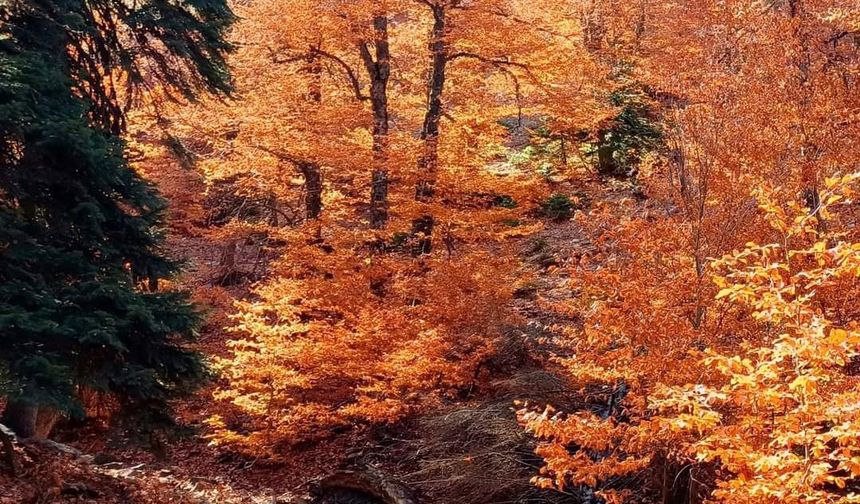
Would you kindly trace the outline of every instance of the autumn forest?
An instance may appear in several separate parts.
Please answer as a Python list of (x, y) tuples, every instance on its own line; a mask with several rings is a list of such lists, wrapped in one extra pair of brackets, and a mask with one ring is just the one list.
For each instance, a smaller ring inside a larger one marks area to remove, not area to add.
[(855, 0), (0, 0), (0, 504), (94, 503), (109, 504), (860, 504), (860, 8)]

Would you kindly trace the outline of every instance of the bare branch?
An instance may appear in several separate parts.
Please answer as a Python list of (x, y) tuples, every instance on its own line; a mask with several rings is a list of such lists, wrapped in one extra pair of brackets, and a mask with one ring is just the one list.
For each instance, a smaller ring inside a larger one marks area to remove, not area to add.
[(364, 95), (361, 91), (361, 85), (354, 71), (344, 60), (333, 54), (327, 52), (319, 48), (312, 48), (313, 52), (332, 61), (342, 68), (350, 83), (354, 92), (356, 99), (363, 101), (369, 100), (370, 96)]
[(508, 70), (508, 74), (511, 67), (521, 69), (531, 81), (536, 85), (542, 88), (545, 88), (540, 81), (532, 72), (529, 66), (526, 64), (509, 60), (505, 57), (487, 57), (476, 53), (468, 52), (457, 52), (448, 56), (448, 60), (452, 61), (456, 59), (473, 59), (494, 67), (500, 70)]
[(507, 12), (505, 12), (500, 9), (493, 9), (486, 12), (507, 19), (515, 23), (530, 27), (538, 31), (549, 35), (555, 37), (567, 40), (571, 40), (574, 36), (570, 34), (565, 34), (545, 27), (539, 26), (530, 21), (518, 17)]
[(370, 100), (369, 96), (363, 94), (361, 90), (361, 84), (356, 74), (350, 65), (341, 58), (318, 47), (309, 47), (307, 52), (299, 51), (288, 47), (282, 49), (290, 51), (298, 51), (292, 55), (281, 58), (276, 50), (267, 46), (266, 49), (269, 53), (272, 62), (279, 64), (287, 64), (305, 61), (311, 56), (316, 55), (327, 59), (335, 63), (344, 73), (353, 91), (356, 98), (361, 101)]
[(358, 48), (360, 52), (361, 57), (367, 71), (370, 76), (376, 76), (376, 63), (373, 58), (367, 46), (366, 42), (363, 41), (358, 44)]

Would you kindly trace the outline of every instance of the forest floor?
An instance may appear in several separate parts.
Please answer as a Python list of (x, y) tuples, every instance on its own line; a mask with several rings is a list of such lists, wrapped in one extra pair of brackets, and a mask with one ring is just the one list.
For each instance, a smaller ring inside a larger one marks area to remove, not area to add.
[[(310, 482), (338, 468), (361, 441), (348, 435), (300, 449), (288, 462), (274, 463), (225, 454), (208, 443), (204, 421), (214, 413), (213, 384), (176, 406), (182, 434), (160, 441), (144, 437), (136, 426), (109, 429), (96, 425), (59, 430), (56, 439), (90, 456), (58, 455), (43, 447), (28, 446), (23, 449), (23, 473), (16, 478), (0, 474), (0, 504), (58, 502), (119, 503), (301, 503)], [(511, 330), (518, 345), (525, 345), (528, 362), (518, 362), (517, 371), (501, 379), (493, 396), (448, 406), (445, 411), (414, 420), (400, 429), (416, 431), (396, 433), (406, 442), (376, 454), (378, 459), (401, 457), (390, 469), (409, 483), (419, 486), (428, 481), (444, 481), (444, 485), (430, 485), (430, 490), (450, 494), (486, 490), (458, 488), (455, 481), (469, 481), (449, 476), (471, 468), (437, 462), (447, 458), (446, 452), (420, 460), (411, 456), (419, 444), (422, 452), (433, 453), (427, 437), (447, 436), (446, 429), (455, 429), (451, 437), (470, 431), (471, 425), (446, 424), (459, 416), (468, 423), (471, 415), (498, 415), (492, 446), (474, 447), (476, 457), (494, 457), (480, 450), (522, 449), (523, 436), (515, 422), (512, 405), (518, 393), (544, 390), (549, 397), (563, 387), (545, 356), (556, 349), (543, 345), (555, 324), (580, 324), (575, 318), (565, 318), (545, 307), (570, 297), (569, 264), (591, 245), (590, 238), (576, 219), (561, 222), (547, 222), (545, 228), (531, 236), (517, 238), (522, 261), (522, 277), (530, 279), (520, 287), (510, 307), (522, 319), (522, 325)], [(155, 163), (148, 161), (146, 171), (170, 202), (168, 248), (187, 264), (181, 284), (197, 293), (198, 301), (210, 305), (210, 314), (198, 340), (198, 349), (208, 356), (226, 356), (231, 335), (224, 330), (233, 301), (249, 294), (249, 283), (223, 287), (211, 285), (222, 262), (223, 243), (208, 230), (204, 217), (204, 185), (197, 173), (169, 160)], [(588, 179), (559, 187), (559, 191), (584, 193), (593, 201), (630, 197), (629, 187), (609, 187), (600, 181)], [(521, 486), (513, 491), (526, 491), (534, 466), (510, 468), (499, 458), (494, 467), (509, 485)], [(477, 476), (492, 484), (493, 469), (480, 468)], [(511, 470), (519, 473), (519, 478), (509, 478)], [(486, 437), (488, 432), (472, 433)]]

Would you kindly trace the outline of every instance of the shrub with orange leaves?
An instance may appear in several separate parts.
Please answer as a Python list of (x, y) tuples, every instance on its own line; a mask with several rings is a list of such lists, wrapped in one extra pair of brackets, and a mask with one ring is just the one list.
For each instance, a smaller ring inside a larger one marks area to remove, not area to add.
[(230, 384), (215, 395), (235, 405), (245, 419), (240, 427), (221, 417), (211, 419), (216, 442), (275, 457), (286, 445), (327, 436), (337, 427), (392, 423), (421, 407), (430, 406), (481, 384), (482, 368), (509, 318), (502, 310), (511, 296), (508, 257), (472, 250), (454, 255), (411, 259), (398, 252), (379, 253), (366, 246), (356, 246), (324, 235), (327, 241), (296, 243), (273, 268), (275, 277), (255, 289), (253, 300), (239, 302), (232, 329), (240, 338), (232, 342), (233, 357), (220, 363)]
[(622, 499), (625, 494), (609, 488), (611, 478), (642, 470), (658, 455), (719, 467), (713, 497), (723, 503), (838, 503), (857, 502), (853, 488), (860, 477), (860, 416), (857, 378), (846, 369), (860, 353), (860, 325), (856, 308), (843, 302), (860, 294), (860, 244), (841, 228), (840, 208), (850, 217), (858, 174), (827, 179), (820, 206), (811, 211), (794, 201), (783, 208), (773, 196), (776, 191), (755, 192), (764, 219), (772, 227), (769, 244), (751, 243), (713, 263), (711, 278), (720, 290), (714, 298), (727, 305), (723, 316), (734, 319), (749, 330), (738, 355), (726, 350), (690, 351), (698, 360), (700, 371), (713, 373), (704, 381), (682, 385), (655, 384), (645, 407), (626, 409), (623, 422), (618, 416), (568, 415), (521, 410), (520, 420), (543, 441), (537, 452), (547, 460), (537, 484), (562, 488), (569, 484), (583, 484), (601, 489), (609, 501)]
[(720, 373), (718, 384), (665, 388), (651, 398), (650, 407), (659, 413), (652, 421), (657, 429), (693, 436), (689, 454), (699, 461), (716, 462), (727, 471), (719, 478), (714, 496), (723, 503), (837, 503), (857, 502), (853, 488), (860, 477), (860, 415), (857, 377), (847, 373), (846, 366), (860, 354), (860, 326), (856, 314), (839, 309), (844, 298), (857, 298), (860, 273), (860, 245), (833, 229), (839, 222), (833, 222), (838, 206), (852, 204), (853, 187), (860, 174), (827, 179), (821, 205), (812, 212), (795, 203), (784, 210), (765, 191), (757, 194), (766, 219), (775, 230), (775, 241), (762, 245), (750, 242), (744, 249), (716, 261), (714, 280), (721, 289), (716, 298), (729, 300), (736, 315), (750, 317), (762, 335), (758, 341), (750, 341), (738, 356), (714, 351), (706, 352), (701, 364)]

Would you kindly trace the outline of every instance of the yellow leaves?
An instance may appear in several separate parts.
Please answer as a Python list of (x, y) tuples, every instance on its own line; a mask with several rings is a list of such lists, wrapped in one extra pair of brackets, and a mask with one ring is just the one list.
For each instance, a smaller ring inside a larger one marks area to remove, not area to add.
[(507, 266), (512, 263), (503, 247), (493, 255), (463, 245), (456, 258), (427, 256), (419, 263), (407, 254), (357, 254), (352, 239), (361, 243), (362, 229), (353, 234), (343, 230), (337, 238), (326, 239), (327, 251), (320, 250), (318, 242), (301, 234), (291, 236), (293, 245), (273, 267), (275, 277), (254, 287), (254, 301), (238, 302), (232, 330), (241, 336), (229, 344), (232, 358), (222, 361), (226, 386), (215, 394), (217, 399), (225, 401), (245, 415), (245, 429), (253, 434), (237, 437), (221, 426), (215, 429), (218, 439), (252, 453), (266, 453), (261, 441), (287, 444), (326, 436), (335, 426), (394, 422), (421, 407), (428, 407), (476, 380), (476, 370), (487, 359), (508, 317), (501, 309), (512, 295)]
[[(843, 366), (859, 353), (860, 339), (853, 311), (844, 314), (845, 296), (856, 295), (857, 243), (845, 242), (845, 235), (818, 229), (818, 224), (801, 205), (778, 205), (775, 198), (759, 192), (766, 220), (777, 230), (772, 243), (751, 243), (713, 263), (714, 300), (721, 300), (720, 308), (738, 319), (728, 323), (741, 335), (725, 334), (725, 340), (716, 339), (697, 364), (700, 382), (684, 386), (664, 386), (660, 382), (641, 385), (649, 393), (647, 405), (628, 409), (629, 424), (584, 417), (574, 419), (557, 413), (532, 416), (532, 428), (554, 448), (541, 452), (553, 455), (544, 478), (599, 485), (607, 472), (597, 464), (561, 450), (566, 446), (602, 447), (593, 436), (612, 438), (606, 448), (642, 456), (643, 452), (656, 452), (670, 445), (679, 458), (719, 464), (723, 475), (713, 496), (718, 500), (738, 504), (757, 502), (837, 503), (853, 502), (833, 489), (845, 489), (850, 478), (860, 475), (860, 404), (854, 379), (844, 376)], [(635, 352), (626, 351), (648, 331), (636, 332), (618, 319), (672, 310), (671, 304), (659, 302), (664, 294), (639, 296), (636, 289), (617, 290), (586, 311), (592, 323), (578, 339), (576, 359), (565, 364), (575, 377), (615, 383), (636, 376), (642, 360)], [(618, 274), (618, 282), (635, 282), (641, 261)], [(675, 337), (672, 326), (648, 326), (665, 340)], [(839, 192), (823, 193), (824, 206), (843, 203)], [(671, 384), (673, 371), (663, 374)], [(838, 326), (827, 317), (840, 317)], [(686, 348), (686, 355), (702, 355)], [(629, 395), (625, 404), (637, 404)]]
[(706, 357), (702, 362), (709, 367), (714, 367), (724, 374), (730, 375), (753, 372), (754, 368), (752, 361), (748, 358), (744, 358), (740, 356), (733, 356), (729, 357), (718, 354), (711, 350), (707, 350)]
[(543, 229), (546, 226), (541, 222), (536, 222), (536, 223), (525, 225), (520, 225), (516, 227), (510, 228), (499, 233), (498, 236), (503, 239), (506, 239), (531, 236)]
[[(844, 191), (857, 181), (860, 180), (860, 173), (856, 172), (852, 173), (849, 173), (842, 176), (826, 177), (825, 180), (825, 186), (828, 190), (833, 192)], [(841, 198), (841, 196), (837, 193), (832, 195)]]
[(839, 346), (848, 343), (856, 343), (858, 336), (856, 332), (850, 332), (846, 330), (832, 327), (828, 335), (828, 344), (835, 346)]
[(716, 296), (715, 299), (719, 300), (720, 299), (734, 295), (738, 290), (739, 289), (735, 286), (731, 286), (733, 287), (729, 287), (721, 289)]
[(813, 394), (817, 391), (817, 386), (818, 378), (810, 375), (799, 375), (788, 385), (789, 390), (802, 393), (806, 396)]
[(555, 481), (551, 478), (546, 477), (542, 476), (535, 476), (530, 479), (531, 483), (537, 487), (543, 489), (552, 489), (556, 488)]

